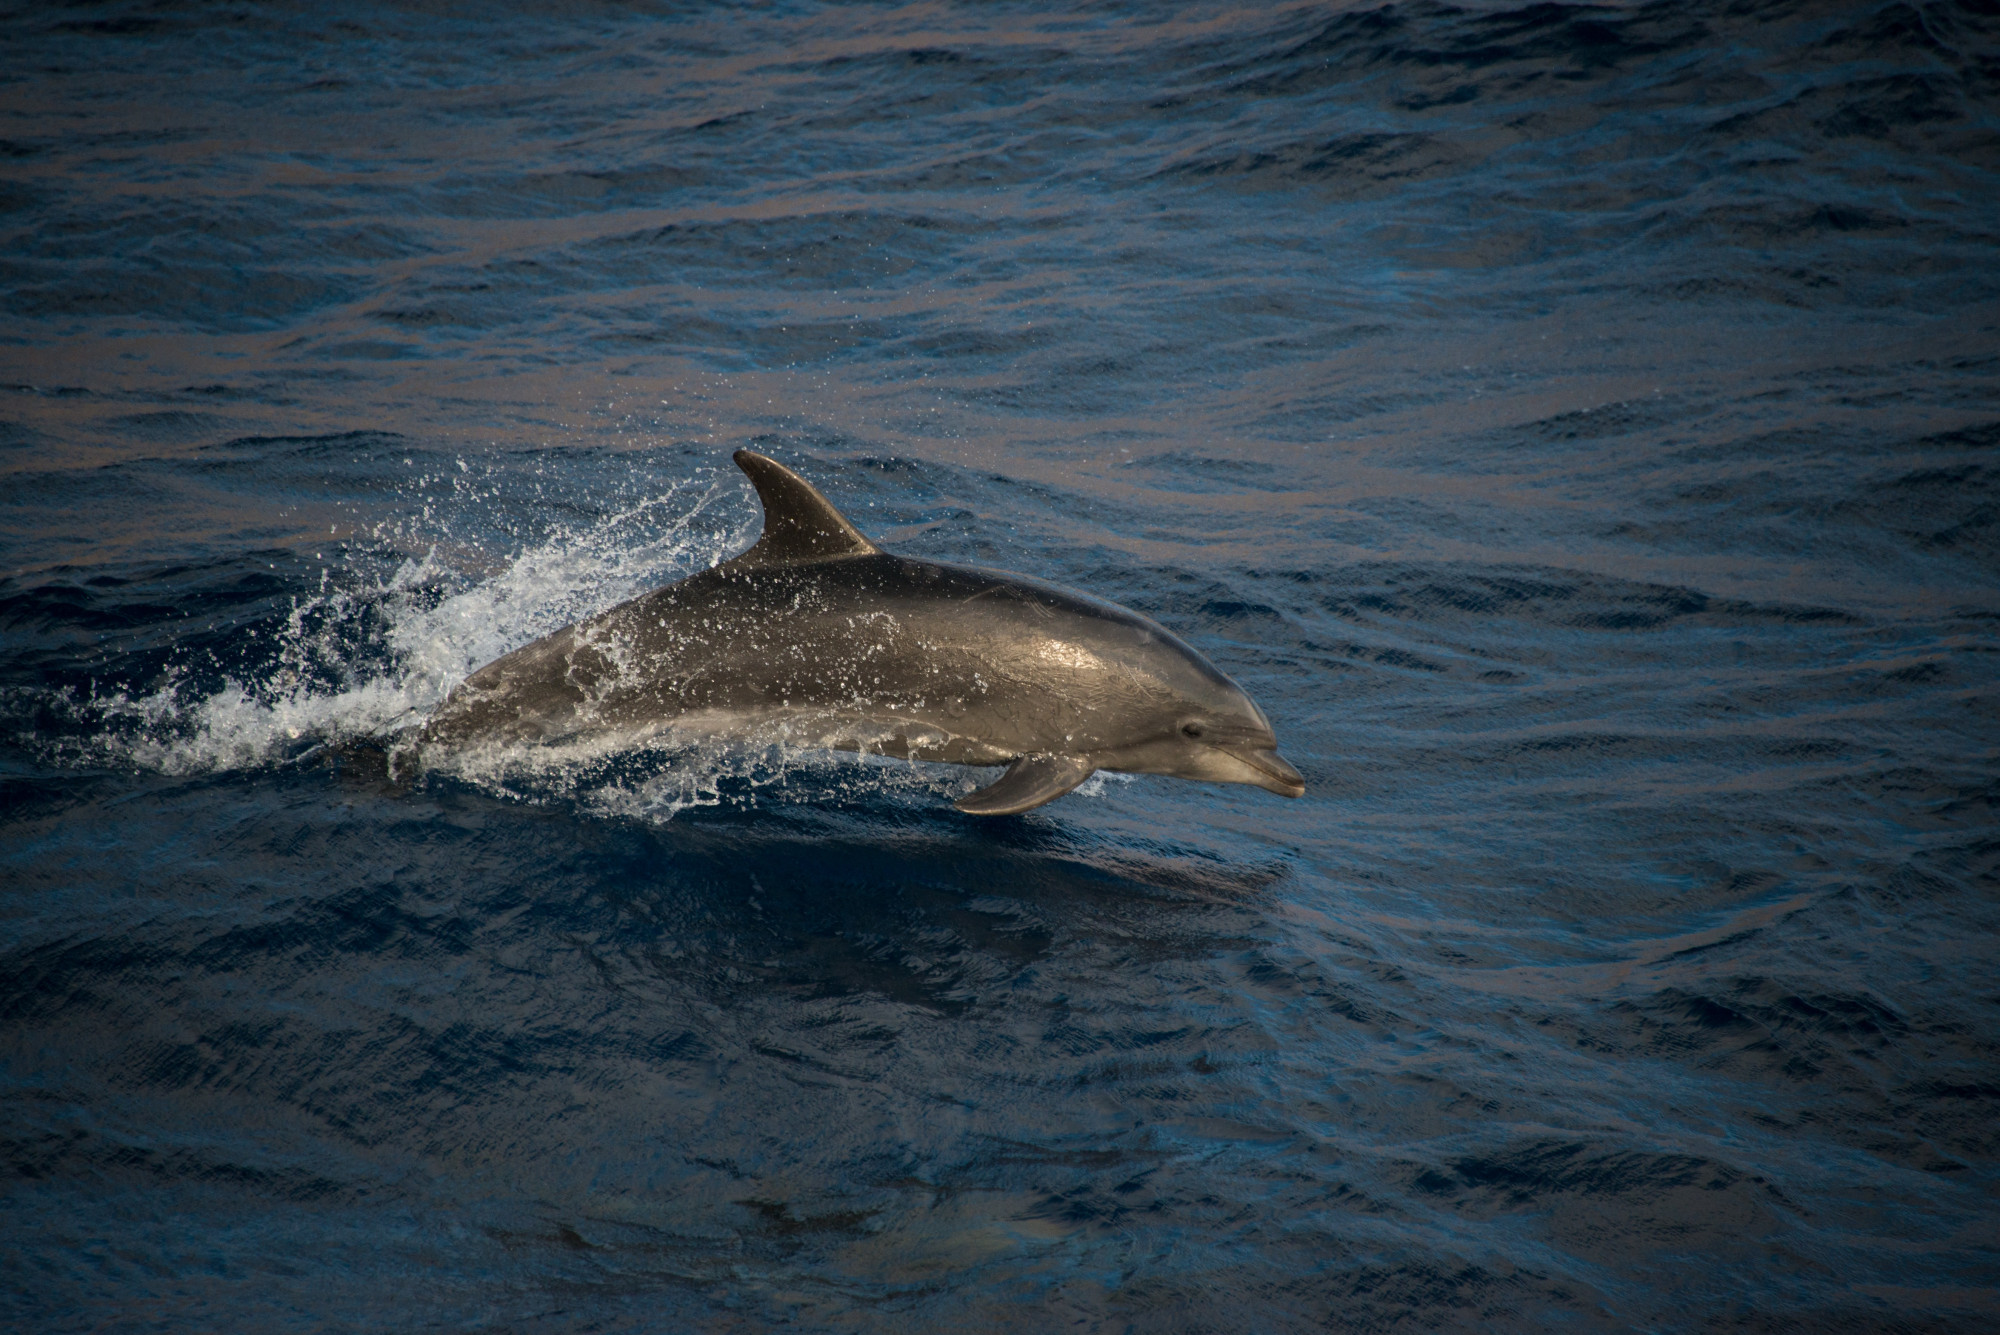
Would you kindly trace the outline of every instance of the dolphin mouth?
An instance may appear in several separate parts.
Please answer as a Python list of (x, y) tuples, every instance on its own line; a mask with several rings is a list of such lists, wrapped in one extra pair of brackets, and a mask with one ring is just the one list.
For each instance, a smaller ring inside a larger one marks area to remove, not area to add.
[(1274, 749), (1232, 748), (1226, 748), (1227, 754), (1240, 761), (1255, 773), (1256, 777), (1250, 780), (1255, 785), (1283, 796), (1294, 798), (1302, 796), (1305, 791), (1305, 782), (1297, 770), (1278, 755)]

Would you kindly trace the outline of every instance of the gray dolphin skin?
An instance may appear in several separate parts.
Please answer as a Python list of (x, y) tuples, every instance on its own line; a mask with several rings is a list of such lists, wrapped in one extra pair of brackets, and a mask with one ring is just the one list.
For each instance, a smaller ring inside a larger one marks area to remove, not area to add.
[(1277, 755), (1271, 724), (1244, 692), (1191, 647), (1145, 615), (1030, 577), (898, 557), (868, 542), (810, 483), (766, 456), (742, 449), (733, 456), (759, 492), (765, 515), (764, 534), (750, 550), (723, 564), (624, 603), (501, 657), (461, 682), (421, 728), (413, 747), (426, 766), (475, 750), (570, 744), (617, 748), (654, 740), (779, 742), (975, 766), (1007, 766), (1003, 777), (954, 803), (961, 811), (982, 816), (1021, 813), (1064, 795), (1099, 769), (1253, 785), (1293, 798), (1305, 791), (1301, 775)]

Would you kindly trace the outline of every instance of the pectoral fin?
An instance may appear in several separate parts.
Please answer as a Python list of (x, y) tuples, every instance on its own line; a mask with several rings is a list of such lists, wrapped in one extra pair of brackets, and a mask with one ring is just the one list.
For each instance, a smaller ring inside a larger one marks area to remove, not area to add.
[(1095, 769), (1092, 762), (1081, 756), (1042, 754), (1017, 758), (997, 782), (957, 800), (954, 804), (960, 811), (976, 815), (1006, 815), (1020, 813), (1047, 803), (1067, 793), (1088, 779)]

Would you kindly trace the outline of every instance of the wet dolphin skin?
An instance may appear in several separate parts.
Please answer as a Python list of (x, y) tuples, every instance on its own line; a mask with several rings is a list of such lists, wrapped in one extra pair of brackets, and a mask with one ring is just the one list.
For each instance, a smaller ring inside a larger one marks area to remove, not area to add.
[(1099, 769), (1253, 785), (1293, 798), (1304, 793), (1303, 779), (1278, 753), (1270, 723), (1250, 697), (1195, 650), (1147, 616), (1031, 577), (897, 557), (868, 541), (808, 482), (768, 457), (743, 450), (733, 456), (760, 493), (766, 522), (758, 544), (732, 560), (566, 628), (485, 665), (454, 690), (423, 726), (412, 745), (424, 764), (478, 748), (585, 742), (615, 746), (654, 739), (765, 740), (975, 766), (1008, 766), (1002, 778), (955, 803), (968, 814), (1003, 815), (1029, 810), (1069, 792)]

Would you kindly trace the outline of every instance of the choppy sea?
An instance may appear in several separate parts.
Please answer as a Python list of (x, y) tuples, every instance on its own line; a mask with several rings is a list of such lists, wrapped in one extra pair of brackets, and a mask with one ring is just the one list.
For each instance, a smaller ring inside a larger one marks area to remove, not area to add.
[[(133, 3), (7, 4), (0, 41), (0, 1322), (16, 1331), (760, 1331), (1993, 1330), (2000, 1302), (2000, 14), (1990, 2), (1023, 4)], [(786, 460), (892, 550), (1052, 578), (1151, 614), (1202, 649), (1264, 705), (1308, 795), (1113, 776), (1019, 819), (973, 820), (947, 804), (986, 773), (804, 752), (653, 753), (398, 788), (341, 761), (340, 743), (408, 723), (488, 658), (748, 545), (760, 515), (728, 452), (746, 444)]]

